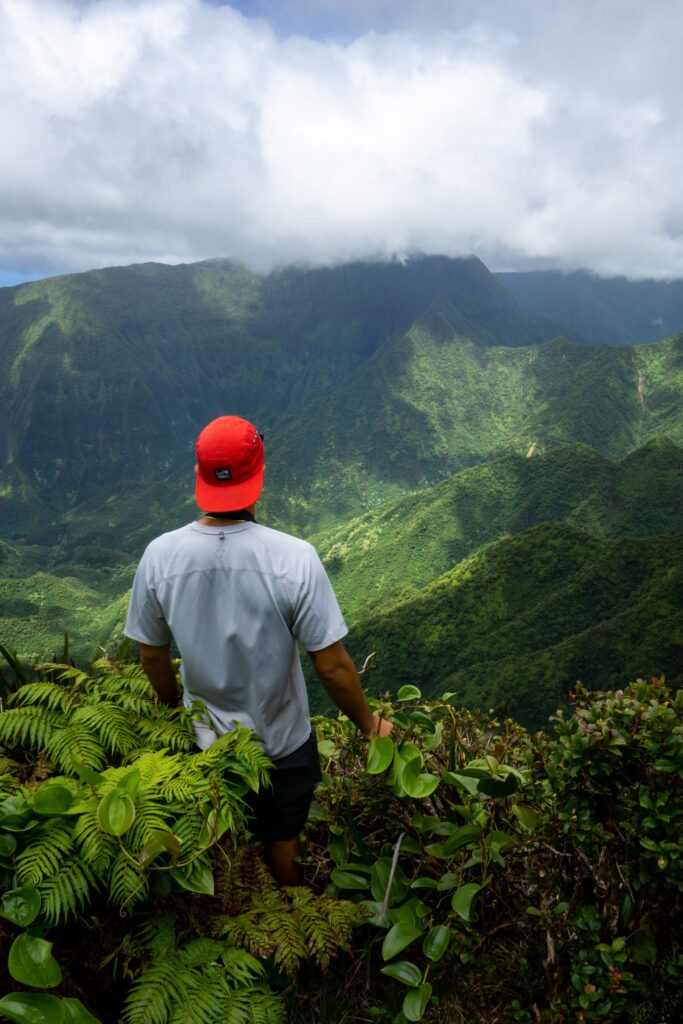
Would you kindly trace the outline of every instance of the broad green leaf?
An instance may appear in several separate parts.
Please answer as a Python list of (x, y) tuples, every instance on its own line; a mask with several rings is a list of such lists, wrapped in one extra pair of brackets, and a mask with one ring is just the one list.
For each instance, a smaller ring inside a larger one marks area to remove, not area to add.
[(331, 880), (337, 887), (342, 889), (361, 890), (368, 888), (369, 882), (368, 877), (342, 868), (337, 868), (332, 870), (331, 875)]
[(132, 769), (120, 778), (116, 784), (116, 791), (122, 793), (126, 793), (131, 797), (135, 795), (138, 789), (141, 777), (139, 769)]
[(13, 796), (7, 798), (0, 803), (0, 823), (3, 829), (13, 832), (20, 832), (29, 830), (38, 824), (38, 819), (34, 818), (32, 809), (29, 803), (21, 796)]
[(63, 1002), (50, 994), (18, 992), (5, 995), (0, 1001), (0, 1014), (16, 1024), (65, 1024), (65, 1010)]
[(432, 774), (420, 772), (421, 766), (421, 761), (416, 758), (410, 760), (405, 766), (401, 778), (401, 782), (406, 794), (415, 799), (422, 799), (431, 795), (439, 785), (439, 777)]
[(132, 825), (135, 818), (135, 804), (130, 796), (115, 789), (100, 800), (97, 810), (97, 821), (100, 828), (106, 833), (117, 837), (123, 835)]
[(436, 879), (428, 877), (419, 877), (410, 884), (410, 889), (417, 889), (436, 890), (438, 886)]
[(221, 820), (220, 814), (213, 808), (205, 816), (203, 824), (197, 842), (198, 847), (202, 849), (210, 846), (216, 843), (224, 834), (227, 830), (227, 824)]
[(14, 852), (16, 850), (17, 842), (13, 835), (0, 835), (0, 857), (10, 857)]
[(398, 747), (401, 760), (404, 764), (406, 764), (415, 759), (419, 759), (420, 765), (422, 765), (423, 761), (421, 750), (416, 744), (408, 741), (404, 741)]
[(8, 920), (21, 927), (26, 927), (32, 923), (38, 915), (41, 905), (41, 897), (38, 889), (30, 886), (23, 886), (4, 893), (0, 901), (0, 914)]
[(430, 736), (433, 736), (436, 730), (436, 726), (433, 720), (426, 713), (419, 711), (414, 711), (410, 713), (410, 721), (412, 726), (420, 725)]
[(163, 852), (168, 852), (174, 861), (179, 855), (182, 842), (180, 838), (169, 832), (159, 829), (153, 829), (150, 834), (150, 838), (140, 851), (139, 856), (140, 865), (144, 867)]
[(392, 926), (385, 937), (382, 947), (382, 956), (385, 961), (390, 960), (403, 950), (422, 934), (423, 930), (414, 926), (400, 922)]
[(450, 940), (450, 932), (449, 928), (443, 925), (437, 925), (431, 929), (423, 940), (422, 951), (431, 961), (436, 962), (441, 959), (447, 950)]
[(432, 990), (432, 986), (428, 983), (424, 983), (409, 992), (406, 996), (403, 1002), (403, 1013), (408, 1021), (416, 1022), (422, 1018), (427, 1004), (431, 996)]
[(399, 906), (395, 907), (388, 911), (388, 916), (395, 925), (400, 923), (420, 929), (420, 933), (424, 932), (423, 920), (429, 913), (429, 907), (416, 896), (415, 895)]
[(78, 776), (91, 787), (96, 788), (104, 781), (104, 776), (93, 769), (89, 766), (79, 762), (73, 762), (73, 769)]
[(332, 740), (327, 739), (317, 742), (318, 750), (321, 756), (325, 758), (330, 758), (335, 754), (336, 746)]
[(442, 694), (440, 699), (444, 702), (449, 702), (452, 698), (457, 696), (457, 692), (453, 691), (447, 691)]
[(525, 805), (512, 804), (512, 811), (521, 823), (523, 827), (531, 831), (536, 827), (539, 819), (539, 812)]
[(519, 787), (519, 781), (511, 772), (504, 778), (497, 777), (495, 778), (480, 779), (478, 786), (478, 792), (491, 797), (498, 798), (506, 797), (517, 791)]
[(35, 812), (41, 815), (61, 815), (69, 809), (73, 801), (73, 795), (66, 787), (58, 783), (48, 783), (40, 786), (34, 793), (32, 802)]
[(314, 801), (313, 801), (310, 806), (308, 818), (309, 821), (325, 821), (329, 820), (329, 812), (326, 808)]
[(490, 848), (497, 849), (516, 844), (515, 837), (508, 833), (494, 829), (485, 836), (486, 845)]
[(189, 866), (171, 871), (171, 875), (178, 884), (188, 891), (208, 895), (214, 895), (214, 878), (209, 865), (198, 859)]
[(432, 734), (425, 738), (424, 742), (424, 746), (429, 749), (434, 749), (442, 742), (444, 725), (444, 722), (438, 722), (435, 727)]
[(452, 898), (452, 908), (464, 921), (469, 922), (476, 920), (476, 916), (473, 910), (473, 904), (475, 899), (483, 887), (475, 883), (467, 883), (456, 890)]
[(381, 973), (393, 978), (410, 987), (414, 987), (419, 985), (422, 977), (422, 974), (419, 968), (411, 962), (402, 960), (391, 963), (381, 969)]
[(447, 854), (451, 855), (461, 848), (472, 842), (477, 842), (481, 839), (482, 833), (481, 827), (475, 823), (470, 823), (459, 827), (451, 834), (444, 844)]
[(421, 691), (416, 686), (409, 684), (400, 687), (397, 695), (397, 699), (402, 701), (404, 700), (419, 699), (422, 695)]
[(8, 965), (11, 976), (20, 983), (36, 988), (49, 988), (60, 984), (62, 977), (61, 969), (51, 953), (52, 943), (40, 938), (36, 938), (24, 932), (14, 940), (9, 952)]
[(346, 864), (349, 858), (349, 843), (345, 836), (333, 836), (328, 846), (328, 850), (333, 861), (339, 866)]
[(448, 890), (456, 887), (459, 883), (461, 879), (459, 875), (449, 872), (442, 875), (438, 883), (437, 888), (440, 891)]
[[(380, 902), (384, 901), (391, 870), (391, 858), (379, 858), (372, 867), (370, 879), (373, 897)], [(407, 891), (407, 883), (403, 871), (397, 865), (392, 882), (388, 905), (391, 906), (403, 899)]]
[(389, 735), (384, 737), (375, 737), (370, 741), (368, 753), (367, 768), (368, 773), (373, 774), (380, 774), (386, 770), (391, 764), (393, 759), (395, 746), (393, 740)]
[(459, 790), (468, 792), (471, 795), (476, 794), (479, 781), (478, 777), (467, 776), (463, 774), (442, 770), (440, 774), (441, 779), (449, 785)]
[(64, 1024), (101, 1024), (98, 1018), (92, 1015), (83, 1005), (80, 1000), (73, 998), (63, 998), (62, 1003), (65, 1011)]

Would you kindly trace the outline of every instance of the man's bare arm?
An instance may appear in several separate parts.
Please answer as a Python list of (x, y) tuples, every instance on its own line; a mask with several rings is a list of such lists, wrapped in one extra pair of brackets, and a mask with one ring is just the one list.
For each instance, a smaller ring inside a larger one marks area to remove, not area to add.
[(139, 643), (141, 665), (151, 684), (161, 701), (170, 706), (178, 706), (181, 696), (170, 656), (170, 644), (155, 646)]
[(331, 699), (342, 712), (354, 722), (365, 737), (369, 739), (374, 735), (384, 736), (390, 734), (393, 725), (372, 712), (368, 704), (353, 662), (340, 640), (328, 647), (318, 651), (308, 652), (315, 671)]

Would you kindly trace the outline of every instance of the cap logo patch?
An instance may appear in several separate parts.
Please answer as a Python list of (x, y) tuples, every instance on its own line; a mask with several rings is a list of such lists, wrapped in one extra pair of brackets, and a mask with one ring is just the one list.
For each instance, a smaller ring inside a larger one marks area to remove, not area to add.
[(227, 481), (232, 479), (232, 474), (230, 469), (226, 467), (215, 469), (215, 475), (217, 480), (222, 481)]

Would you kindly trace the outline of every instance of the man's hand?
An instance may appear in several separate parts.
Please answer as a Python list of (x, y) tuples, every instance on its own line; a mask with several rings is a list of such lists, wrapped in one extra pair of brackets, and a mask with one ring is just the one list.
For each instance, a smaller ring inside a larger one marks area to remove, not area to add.
[(339, 709), (351, 719), (365, 737), (369, 739), (374, 735), (384, 736), (390, 733), (394, 726), (371, 711), (360, 683), (355, 667), (342, 642), (338, 641), (328, 647), (318, 651), (309, 652), (315, 671), (328, 694)]
[(392, 731), (394, 727), (392, 723), (376, 714), (372, 714), (373, 724), (370, 733), (363, 731), (363, 736), (367, 739), (371, 739), (374, 737), (384, 737), (389, 735)]
[(179, 705), (181, 696), (170, 656), (170, 645), (155, 646), (139, 643), (141, 665), (151, 684), (161, 701), (170, 706), (175, 707)]

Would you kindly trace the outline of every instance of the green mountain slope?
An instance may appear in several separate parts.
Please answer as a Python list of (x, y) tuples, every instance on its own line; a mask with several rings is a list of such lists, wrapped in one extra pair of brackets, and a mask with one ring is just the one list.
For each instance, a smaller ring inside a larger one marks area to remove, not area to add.
[(617, 687), (624, 678), (665, 673), (673, 685), (683, 684), (683, 628), (680, 612), (683, 589), (683, 536), (608, 540), (594, 538), (568, 524), (546, 524), (495, 544), (462, 563), (426, 587), (355, 626), (348, 643), (357, 660), (374, 650), (377, 654), (372, 689), (396, 691), (402, 683), (414, 683), (430, 696), (453, 689), (464, 702), (485, 707), (506, 705), (512, 716), (532, 727), (540, 727), (578, 679), (590, 686)]
[(295, 522), (304, 533), (324, 529), (407, 491), (433, 484), (465, 467), (506, 454), (525, 454), (533, 444), (539, 453), (580, 441), (613, 458), (621, 457), (659, 433), (668, 433), (679, 444), (683, 439), (683, 334), (651, 346), (598, 348), (558, 340), (531, 347), (482, 347), (458, 336), (443, 309), (414, 324), (407, 333), (390, 339), (346, 381), (276, 433), (269, 455), (270, 505), (284, 521)]
[(27, 513), (46, 504), (61, 510), (111, 490), (123, 479), (161, 479), (192, 459), (192, 443), (203, 423), (226, 411), (240, 411), (269, 432), (285, 412), (299, 410), (343, 380), (396, 331), (403, 332), (436, 302), (447, 303), (460, 327), (479, 341), (533, 342), (552, 336), (553, 330), (533, 315), (523, 312), (478, 260), (424, 259), (402, 264), (354, 264), (327, 270), (288, 269), (263, 277), (221, 260), (174, 268), (155, 264), (88, 272), (0, 290), (0, 512), (20, 532)]
[(558, 271), (499, 273), (495, 275), (521, 306), (539, 315), (558, 321), (589, 343), (619, 345), (651, 342), (683, 331), (683, 281), (628, 280), (624, 278), (602, 278), (584, 272), (562, 273)]
[(644, 536), (683, 532), (683, 448), (661, 436), (617, 463), (587, 447), (578, 446), (528, 458), (512, 455), (464, 470), (442, 483), (387, 504), (313, 540), (329, 572), (341, 604), (350, 623), (368, 614), (368, 606), (392, 601), (397, 590), (424, 586), (485, 545), (548, 521), (565, 521), (597, 537)]

